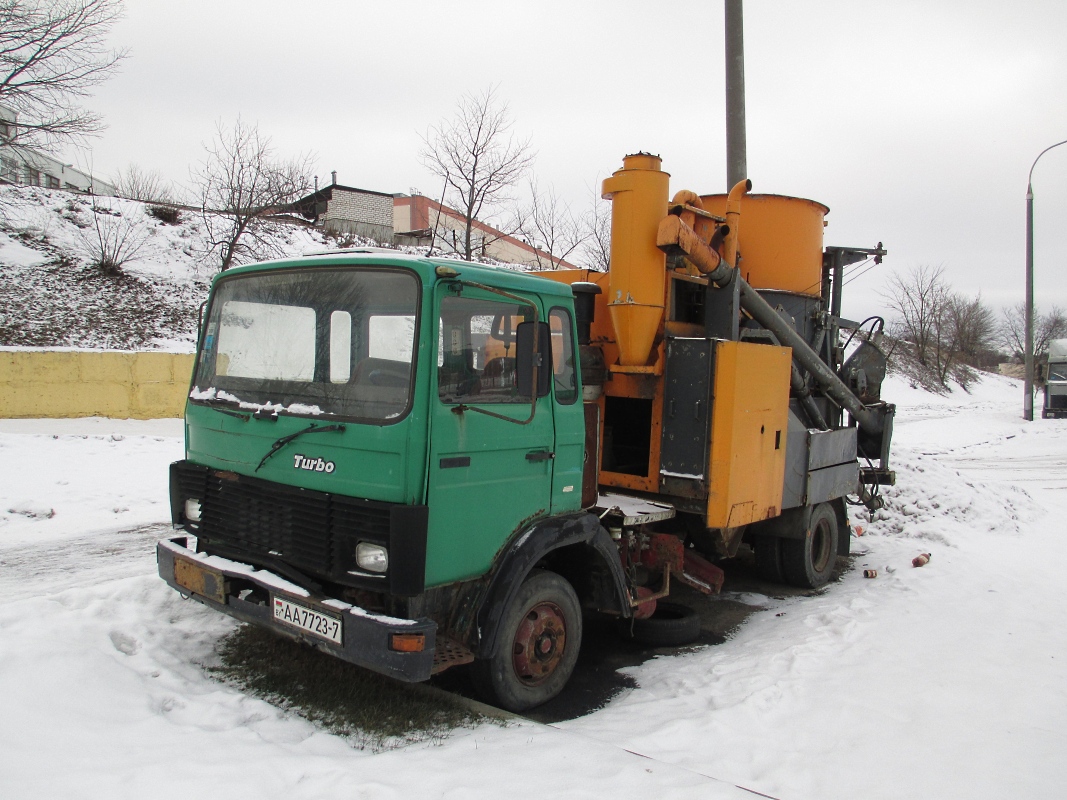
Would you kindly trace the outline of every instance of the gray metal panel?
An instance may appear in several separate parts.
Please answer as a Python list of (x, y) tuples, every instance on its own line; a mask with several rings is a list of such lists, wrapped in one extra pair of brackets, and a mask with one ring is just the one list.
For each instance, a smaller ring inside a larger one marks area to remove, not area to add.
[(804, 494), (807, 482), (808, 446), (808, 430), (794, 410), (798, 401), (790, 399), (790, 408), (786, 441), (786, 457), (782, 503), (783, 510), (804, 505)]
[(726, 286), (718, 287), (709, 281), (705, 302), (705, 329), (707, 337), (737, 341), (739, 337), (740, 291), (740, 281), (732, 278)]
[(855, 462), (857, 451), (857, 429), (852, 427), (828, 431), (810, 431), (808, 470), (815, 470), (847, 462)]
[(704, 482), (708, 456), (711, 356), (711, 343), (704, 339), (670, 338), (667, 349), (660, 468), (661, 472), (683, 480)]
[(856, 461), (810, 472), (808, 478), (807, 504), (813, 505), (850, 494), (854, 494), (858, 491), (859, 481), (859, 467)]

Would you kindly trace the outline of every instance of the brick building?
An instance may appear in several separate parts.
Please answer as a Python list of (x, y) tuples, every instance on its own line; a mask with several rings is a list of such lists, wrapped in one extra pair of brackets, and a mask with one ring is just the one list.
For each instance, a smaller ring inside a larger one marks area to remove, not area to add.
[[(396, 195), (394, 199), (393, 228), (397, 243), (426, 246), (432, 244), (437, 252), (460, 254), (464, 252), (465, 218), (461, 213), (422, 195)], [(517, 237), (506, 234), (475, 219), (472, 231), (472, 242), (475, 258), (490, 258), (504, 262), (527, 265), (540, 269), (575, 269), (574, 265), (531, 245)]]
[[(304, 197), (282, 210), (299, 214), (330, 233), (350, 233), (380, 242), (420, 246), (432, 245), (437, 253), (462, 254), (464, 249), (465, 219), (460, 212), (422, 195), (388, 194), (341, 185), (336, 182), (337, 173), (333, 171), (331, 184)], [(481, 222), (474, 221), (473, 232), (475, 258), (489, 258), (508, 263), (523, 264), (540, 269), (571, 269), (575, 266), (531, 245), (517, 237), (509, 235)]]
[(391, 242), (393, 238), (393, 195), (336, 184), (336, 171), (331, 184), (296, 201), (290, 209), (331, 233), (349, 233), (383, 242)]

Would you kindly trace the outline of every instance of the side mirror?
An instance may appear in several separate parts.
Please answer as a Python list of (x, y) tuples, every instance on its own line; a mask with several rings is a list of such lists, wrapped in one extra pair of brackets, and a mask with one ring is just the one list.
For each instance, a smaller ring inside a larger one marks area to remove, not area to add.
[[(523, 322), (516, 327), (516, 379), (519, 396), (533, 397), (532, 389), (536, 374), (537, 397), (543, 397), (549, 394), (552, 373), (551, 362), (551, 337), (549, 325), (544, 322)], [(536, 360), (534, 351), (535, 339), (536, 330)]]

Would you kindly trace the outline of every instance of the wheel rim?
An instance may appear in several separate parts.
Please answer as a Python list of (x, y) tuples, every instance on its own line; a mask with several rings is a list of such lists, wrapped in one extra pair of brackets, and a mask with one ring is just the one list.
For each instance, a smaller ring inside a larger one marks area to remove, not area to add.
[(523, 684), (533, 686), (541, 684), (551, 676), (563, 658), (566, 646), (566, 626), (564, 614), (557, 604), (545, 601), (534, 605), (526, 614), (517, 629), (513, 643), (513, 663), (516, 675)]
[(827, 569), (831, 559), (831, 538), (829, 523), (825, 520), (820, 520), (812, 533), (811, 547), (812, 565), (815, 573), (821, 573)]

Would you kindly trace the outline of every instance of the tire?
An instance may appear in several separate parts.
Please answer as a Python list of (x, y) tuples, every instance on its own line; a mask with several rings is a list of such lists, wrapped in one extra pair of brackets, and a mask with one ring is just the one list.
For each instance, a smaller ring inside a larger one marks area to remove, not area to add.
[(476, 687), (486, 701), (509, 711), (520, 712), (545, 703), (560, 693), (574, 670), (582, 638), (582, 621), (580, 604), (571, 584), (555, 573), (536, 569), (522, 584), (501, 617), (497, 652), (494, 657), (476, 660), (471, 671)]
[(757, 575), (763, 580), (780, 584), (787, 583), (782, 562), (782, 540), (777, 537), (765, 536), (754, 543), (755, 564)]
[(646, 619), (619, 619), (619, 629), (623, 636), (640, 644), (653, 647), (674, 647), (688, 644), (696, 640), (701, 632), (700, 618), (694, 610), (682, 604), (662, 601), (658, 601), (654, 615)]
[(813, 509), (809, 524), (801, 539), (786, 538), (781, 540), (782, 565), (786, 580), (790, 584), (798, 587), (813, 589), (821, 587), (828, 582), (836, 564), (839, 531), (836, 513), (829, 503), (821, 503)]

